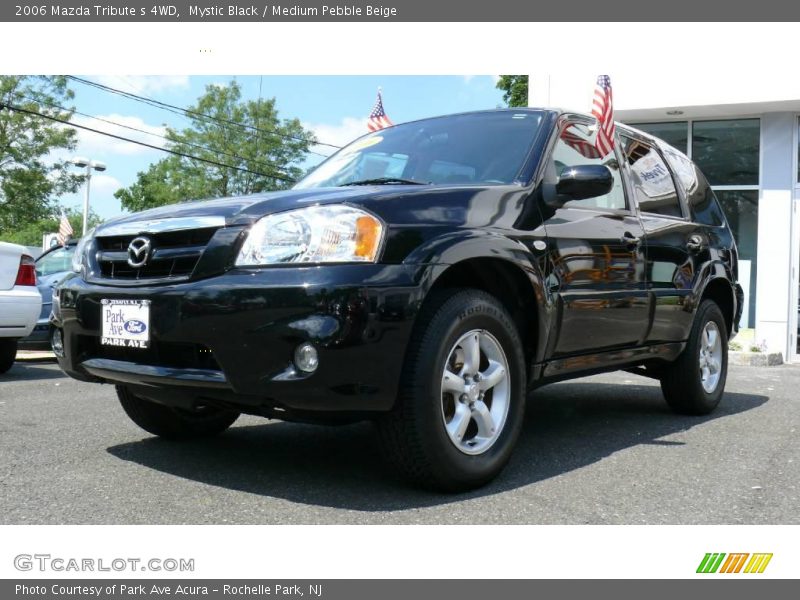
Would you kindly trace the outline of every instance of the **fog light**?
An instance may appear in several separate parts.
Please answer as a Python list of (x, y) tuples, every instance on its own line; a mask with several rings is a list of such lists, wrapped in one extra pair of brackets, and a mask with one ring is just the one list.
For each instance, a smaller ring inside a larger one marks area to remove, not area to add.
[(56, 328), (53, 333), (51, 341), (52, 350), (57, 357), (62, 358), (64, 357), (64, 353), (63, 340), (62, 333), (60, 329)]
[(304, 372), (311, 373), (315, 371), (319, 364), (319, 359), (317, 350), (311, 343), (303, 343), (295, 349), (294, 358), (294, 363), (297, 368)]

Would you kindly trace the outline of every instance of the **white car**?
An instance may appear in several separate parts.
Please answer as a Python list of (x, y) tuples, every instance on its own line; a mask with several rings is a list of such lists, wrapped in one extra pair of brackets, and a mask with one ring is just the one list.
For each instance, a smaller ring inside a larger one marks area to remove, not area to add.
[(0, 373), (4, 373), (10, 369), (15, 359), (18, 340), (29, 335), (36, 324), (41, 308), (41, 296), (36, 284), (35, 262), (23, 246), (0, 242)]

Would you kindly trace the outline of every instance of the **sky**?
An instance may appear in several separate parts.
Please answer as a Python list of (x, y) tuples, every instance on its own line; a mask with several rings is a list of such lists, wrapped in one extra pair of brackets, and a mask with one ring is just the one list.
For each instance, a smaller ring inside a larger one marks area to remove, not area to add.
[[(496, 108), (503, 105), (502, 92), (495, 88), (497, 76), (200, 76), (82, 75), (81, 77), (107, 86), (181, 107), (192, 106), (208, 85), (225, 84), (235, 79), (241, 87), (243, 100), (275, 97), (280, 118), (298, 118), (306, 128), (313, 130), (319, 141), (341, 146), (367, 132), (366, 121), (375, 101), (377, 90), (381, 86), (385, 111), (394, 124), (426, 117), (465, 111)], [(134, 183), (137, 174), (167, 154), (86, 131), (78, 130), (78, 147), (70, 154), (106, 163), (105, 172), (94, 172), (91, 180), (90, 206), (101, 218), (108, 219), (121, 214), (120, 204), (113, 195), (116, 190)], [(69, 82), (75, 94), (72, 104), (77, 111), (163, 136), (165, 125), (180, 130), (188, 125), (188, 120), (176, 114), (74, 81)], [(73, 121), (93, 128), (156, 145), (163, 145), (164, 139), (126, 129), (76, 114)], [(84, 187), (59, 199), (61, 205), (82, 210)], [(321, 158), (310, 155), (305, 167), (315, 165)], [(321, 146), (313, 148), (329, 155), (332, 149)]]

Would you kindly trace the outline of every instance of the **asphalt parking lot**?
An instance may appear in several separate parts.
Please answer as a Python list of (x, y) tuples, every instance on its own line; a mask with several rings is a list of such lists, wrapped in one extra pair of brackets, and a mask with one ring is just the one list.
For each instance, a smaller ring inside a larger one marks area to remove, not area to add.
[(289, 424), (244, 416), (223, 436), (203, 442), (168, 442), (151, 437), (131, 423), (119, 407), (112, 387), (80, 383), (64, 377), (52, 362), (19, 362), (0, 381), (0, 524), (206, 524), (210, 523), (273, 524), (417, 524), (681, 524), (800, 523), (800, 365), (763, 368), (732, 367), (726, 396), (716, 414), (701, 418), (678, 417), (668, 411), (655, 382), (620, 372), (540, 388), (529, 400), (525, 431), (510, 465), (494, 484), (469, 494), (451, 496), (422, 492), (406, 486), (381, 460), (374, 431), (367, 423), (335, 428)]

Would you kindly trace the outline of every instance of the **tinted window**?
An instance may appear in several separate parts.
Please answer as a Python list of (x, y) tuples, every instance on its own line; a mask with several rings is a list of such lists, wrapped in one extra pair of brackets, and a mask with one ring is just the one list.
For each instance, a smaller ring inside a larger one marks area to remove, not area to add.
[(514, 182), (527, 158), (540, 127), (543, 113), (536, 111), (501, 111), (460, 115), (430, 119), (393, 126), (362, 137), (336, 153), (295, 186), (301, 188), (340, 186), (359, 181), (384, 177), (400, 178), (433, 183), (508, 184)]
[(757, 185), (759, 181), (759, 149), (760, 121), (756, 119), (705, 121), (693, 123), (692, 152), (692, 159), (701, 169), (712, 185)]
[(633, 124), (634, 127), (657, 137), (682, 152), (688, 152), (688, 122), (684, 121), (680, 122), (642, 123)]
[(676, 217), (683, 216), (675, 185), (669, 170), (662, 157), (653, 146), (631, 138), (622, 137), (624, 155), (631, 169), (631, 177), (636, 196), (640, 209), (644, 212)]
[(664, 153), (673, 170), (684, 190), (692, 218), (695, 222), (713, 226), (720, 226), (724, 224), (722, 212), (704, 175), (687, 157), (667, 148)]
[(613, 152), (602, 158), (591, 142), (592, 134), (585, 125), (577, 124), (572, 124), (562, 130), (558, 140), (553, 150), (552, 159), (556, 175), (560, 176), (567, 167), (586, 164), (604, 165), (610, 169), (614, 182), (613, 188), (609, 194), (593, 198), (568, 201), (564, 206), (571, 207), (600, 208), (609, 209), (626, 209), (626, 201), (616, 156)]

